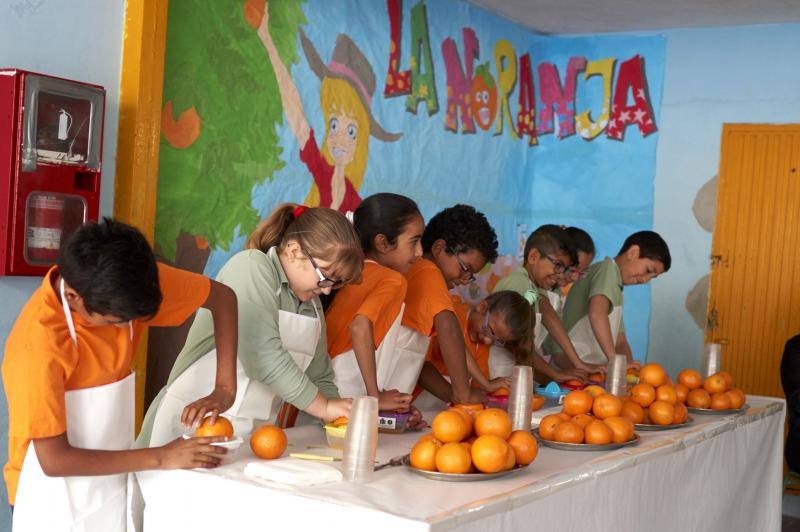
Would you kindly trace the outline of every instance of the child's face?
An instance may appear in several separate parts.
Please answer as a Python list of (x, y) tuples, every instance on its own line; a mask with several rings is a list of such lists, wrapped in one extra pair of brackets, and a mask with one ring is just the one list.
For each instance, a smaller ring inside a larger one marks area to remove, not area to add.
[(505, 322), (504, 316), (497, 312), (489, 312), (487, 303), (483, 300), (476, 308), (469, 322), (469, 329), (470, 337), (476, 338), (478, 342), (488, 345), (496, 344), (500, 345), (504, 345), (514, 340)]
[(565, 286), (575, 282), (586, 276), (589, 267), (594, 259), (595, 255), (581, 251), (578, 251), (578, 263), (566, 271), (559, 282), (559, 286)]
[(635, 285), (646, 284), (664, 272), (664, 266), (662, 262), (658, 260), (639, 257), (639, 246), (634, 245), (621, 255), (622, 260), (618, 261), (622, 278), (623, 285)]
[(474, 281), (475, 275), (481, 271), (485, 265), (487, 261), (484, 255), (476, 249), (471, 248), (466, 251), (458, 253), (455, 253), (448, 249), (444, 240), (438, 240), (434, 247), (439, 247), (439, 251), (434, 253), (435, 262), (442, 272), (444, 276), (449, 288), (468, 284)]
[(327, 148), (336, 166), (347, 166), (353, 160), (357, 143), (358, 134), (359, 134), (357, 121), (352, 117), (340, 112), (336, 107), (331, 109), (328, 126)]
[(308, 301), (321, 294), (330, 294), (332, 287), (320, 287), (319, 283), (325, 279), (336, 282), (336, 280), (328, 276), (327, 272), (331, 265), (328, 261), (307, 256), (297, 241), (289, 241), (280, 258), (290, 288), (299, 300), (303, 302)]
[(424, 222), (421, 216), (415, 214), (414, 218), (405, 225), (402, 232), (397, 238), (394, 246), (386, 246), (385, 251), (380, 249), (382, 246), (378, 245), (378, 262), (382, 265), (390, 268), (403, 274), (407, 273), (410, 267), (422, 254), (421, 240), (424, 229)]
[(544, 253), (535, 248), (528, 253), (526, 268), (529, 274), (533, 279), (535, 284), (540, 288), (551, 289), (558, 285), (567, 269), (572, 265), (570, 256), (562, 253), (556, 254), (552, 254)]

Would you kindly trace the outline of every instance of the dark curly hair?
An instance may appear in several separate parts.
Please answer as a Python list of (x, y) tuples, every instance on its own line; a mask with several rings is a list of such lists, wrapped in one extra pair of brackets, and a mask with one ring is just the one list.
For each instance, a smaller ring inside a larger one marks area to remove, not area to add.
[(87, 223), (72, 234), (63, 244), (57, 262), (59, 275), (82, 297), (87, 311), (105, 315), (111, 315), (125, 321), (140, 318), (150, 318), (156, 314), (160, 306), (162, 299), (155, 257), (147, 241), (138, 229), (110, 218), (105, 218), (101, 221)]
[(442, 239), (447, 243), (448, 252), (457, 253), (463, 253), (475, 249), (482, 253), (488, 262), (492, 263), (496, 260), (498, 244), (496, 233), (484, 215), (469, 205), (458, 204), (440, 212), (430, 219), (424, 231), (422, 239), (422, 245), (424, 252), (429, 253), (433, 245), (437, 240)]

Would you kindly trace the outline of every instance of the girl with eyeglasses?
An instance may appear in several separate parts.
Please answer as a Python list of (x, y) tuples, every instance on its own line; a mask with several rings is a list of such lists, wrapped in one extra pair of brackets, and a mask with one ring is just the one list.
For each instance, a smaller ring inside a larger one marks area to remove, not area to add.
[[(237, 434), (245, 435), (262, 424), (292, 425), (286, 413), (301, 411), (327, 422), (349, 414), (351, 400), (339, 398), (328, 353), (324, 317), (318, 296), (361, 278), (363, 255), (358, 237), (352, 225), (344, 215), (332, 209), (283, 204), (257, 226), (248, 239), (245, 250), (234, 255), (220, 270), (216, 279), (232, 288), (238, 299), (239, 327), (237, 369), (237, 395), (233, 407), (224, 413), (231, 421)], [(211, 317), (207, 312), (198, 312), (189, 332), (186, 342), (173, 367), (167, 384), (154, 400), (147, 412), (138, 442), (140, 446), (158, 445), (187, 431), (180, 421), (180, 412), (188, 397), (208, 388), (214, 382), (216, 354)]]
[[(422, 255), (421, 241), (424, 228), (424, 221), (415, 201), (399, 194), (379, 193), (366, 198), (355, 211), (353, 219), (365, 256), (365, 262), (361, 283), (346, 286), (337, 292), (326, 312), (328, 344), (337, 386), (342, 394), (350, 397), (369, 395), (379, 399), (379, 408), (384, 411), (406, 412), (411, 408), (412, 392), (418, 378), (419, 368), (407, 363), (399, 363), (396, 345), (404, 308), (407, 285), (404, 275)], [(416, 423), (422, 416), (412, 416)]]
[[(490, 348), (496, 345), (511, 350), (515, 356), (515, 364), (530, 365), (530, 333), (533, 329), (534, 309), (531, 303), (515, 291), (500, 291), (490, 295), (476, 305), (463, 302), (459, 297), (453, 296), (454, 309), (463, 333), (465, 345), (475, 362), (474, 368), (468, 363), (473, 388), (479, 388), (489, 392), (494, 392), (501, 388), (510, 388), (509, 372), (505, 365), (495, 366), (495, 360), (490, 355)], [(448, 375), (446, 366), (443, 361), (437, 340), (433, 339), (429, 352), (429, 359), (442, 375)]]

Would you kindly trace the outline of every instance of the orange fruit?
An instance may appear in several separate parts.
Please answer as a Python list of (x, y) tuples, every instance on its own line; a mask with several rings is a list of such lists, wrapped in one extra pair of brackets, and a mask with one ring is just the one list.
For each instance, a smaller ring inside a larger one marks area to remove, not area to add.
[(724, 392), (711, 394), (711, 401), (710, 405), (712, 410), (726, 410), (731, 408), (731, 402), (729, 396)]
[(452, 442), (444, 444), (435, 455), (435, 465), (438, 472), (447, 473), (463, 474), (469, 472), (472, 464), (470, 451), (460, 443)]
[(555, 430), (553, 436), (554, 441), (566, 443), (582, 443), (584, 438), (584, 430), (577, 424), (568, 420), (558, 425)]
[(474, 416), (478, 412), (484, 409), (484, 405), (481, 403), (459, 403), (454, 405), (455, 408), (461, 409), (465, 411)]
[(432, 422), (432, 430), (435, 438), (444, 443), (459, 442), (470, 435), (470, 427), (469, 422), (464, 418), (465, 414), (455, 411), (458, 409), (450, 409), (438, 413), (434, 418)]
[(635, 424), (639, 424), (643, 423), (645, 415), (644, 409), (640, 404), (630, 401), (623, 404), (620, 416), (628, 419)]
[(650, 363), (652, 364), (647, 364), (641, 367), (639, 377), (640, 375), (640, 382), (651, 385), (655, 388), (659, 387), (666, 382), (667, 378), (664, 368), (660, 364)]
[(731, 408), (735, 409), (739, 409), (744, 405), (745, 401), (745, 397), (743, 393), (740, 389), (734, 388), (725, 392), (725, 394), (729, 397), (731, 404)]
[(728, 372), (724, 371), (720, 371), (716, 373), (722, 376), (726, 383), (726, 389), (730, 389), (733, 388), (733, 379), (732, 375)]
[(514, 451), (516, 464), (524, 467), (534, 461), (538, 453), (538, 443), (536, 439), (530, 432), (523, 430), (518, 430), (513, 432), (507, 441)]
[(459, 443), (462, 446), (469, 452), (471, 452), (472, 442), (466, 441), (466, 440)]
[(625, 418), (617, 416), (605, 419), (603, 422), (610, 427), (613, 433), (613, 443), (623, 443), (629, 441), (634, 436), (634, 427), (632, 422)]
[(588, 386), (583, 390), (587, 392), (594, 398), (604, 393), (606, 393), (604, 388), (598, 385), (593, 384)]
[(503, 470), (506, 466), (508, 462), (508, 449), (506, 441), (496, 435), (487, 435), (479, 436), (472, 445), (471, 454), (473, 465), (480, 471), (484, 473), (495, 473)]
[(685, 404), (678, 402), (674, 407), (674, 415), (672, 423), (675, 424), (681, 424), (685, 422), (688, 417), (688, 410)]
[(435, 440), (435, 436), (431, 433), (423, 435), (417, 440), (416, 444), (417, 443), (427, 440)]
[(590, 423), (596, 419), (590, 414), (580, 414), (574, 417), (570, 420), (583, 428), (585, 428)]
[(545, 397), (543, 396), (538, 395), (534, 395), (532, 399), (531, 405), (532, 411), (534, 411), (538, 410), (544, 405), (545, 401)]
[(468, 435), (472, 434), (474, 423), (474, 418), (472, 414), (468, 411), (463, 408), (457, 407), (453, 407), (448, 409), (461, 415), (468, 424)]
[(643, 418), (641, 423), (644, 424), (652, 424), (651, 421), (649, 417), (649, 408), (643, 408)]
[(563, 421), (571, 421), (572, 418), (573, 417), (563, 412), (560, 412), (555, 415), (559, 416)]
[(681, 370), (678, 375), (677, 379), (679, 384), (683, 384), (685, 386), (690, 390), (696, 389), (702, 387), (702, 378), (699, 372), (694, 369), (689, 368)]
[(592, 410), (595, 416), (600, 419), (606, 419), (604, 418), (619, 416), (622, 409), (622, 403), (620, 399), (614, 395), (606, 393), (601, 395), (594, 399), (594, 404)]
[(576, 416), (580, 414), (586, 414), (592, 410), (593, 402), (593, 396), (588, 392), (584, 390), (575, 390), (568, 393), (565, 397), (563, 403), (563, 412), (571, 416)]
[(583, 383), (580, 381), (575, 379), (571, 379), (564, 382), (563, 383), (564, 386), (568, 386), (577, 387), (583, 386)]
[(502, 387), (493, 392), (493, 395), (498, 396), (507, 396), (509, 395), (509, 391), (506, 387)]
[(675, 408), (673, 404), (663, 401), (654, 401), (649, 408), (649, 416), (652, 423), (656, 425), (667, 425), (672, 424), (675, 414)]
[(587, 380), (594, 382), (605, 383), (605, 376), (603, 373), (599, 372), (594, 372), (596, 373), (592, 373), (587, 376)]
[(252, 432), (250, 439), (250, 446), (254, 454), (260, 458), (265, 459), (272, 459), (280, 457), (287, 447), (287, 438), (285, 432), (279, 427), (272, 425), (264, 425)]
[(346, 425), (349, 423), (349, 419), (346, 417), (339, 417), (331, 422), (330, 424), (337, 427), (341, 426)]
[(552, 414), (544, 417), (541, 421), (539, 425), (539, 434), (543, 439), (548, 440), (553, 440), (553, 435), (556, 427), (565, 421), (558, 415), (556, 414)]
[(505, 442), (507, 449), (507, 460), (505, 465), (504, 470), (510, 470), (514, 468), (516, 464), (516, 459), (514, 450), (506, 440)]
[(512, 426), (510, 418), (506, 412), (497, 408), (489, 408), (480, 412), (476, 415), (474, 428), (475, 432), (478, 436), (493, 435), (500, 437), (504, 440), (508, 438), (512, 431)]
[(436, 460), (436, 456), (441, 446), (440, 442), (434, 438), (428, 438), (422, 437), (412, 448), (410, 454), (410, 463), (412, 467), (428, 471), (437, 471)]
[(656, 401), (662, 401), (667, 402), (674, 405), (677, 401), (677, 394), (675, 389), (673, 385), (667, 384), (659, 386), (656, 390)]
[(687, 396), (687, 406), (695, 408), (708, 409), (710, 405), (710, 394), (706, 391), (701, 388), (699, 389), (691, 390)]
[(685, 404), (688, 394), (690, 390), (687, 386), (681, 383), (679, 383), (674, 386), (676, 394), (677, 402)]
[(703, 388), (710, 394), (721, 393), (727, 391), (727, 384), (725, 378), (719, 373), (715, 373), (706, 379), (703, 384)]
[(202, 437), (223, 436), (227, 438), (233, 437), (234, 433), (233, 426), (227, 418), (218, 416), (215, 423), (210, 425), (210, 416), (203, 419), (202, 423), (196, 428), (194, 435), (198, 437)]
[(599, 420), (594, 420), (586, 426), (584, 430), (585, 442), (587, 444), (607, 444), (612, 442), (614, 435), (614, 433), (610, 426), (604, 422)]
[(630, 392), (631, 399), (643, 407), (648, 407), (655, 399), (656, 395), (655, 388), (648, 384), (640, 383), (633, 386)]

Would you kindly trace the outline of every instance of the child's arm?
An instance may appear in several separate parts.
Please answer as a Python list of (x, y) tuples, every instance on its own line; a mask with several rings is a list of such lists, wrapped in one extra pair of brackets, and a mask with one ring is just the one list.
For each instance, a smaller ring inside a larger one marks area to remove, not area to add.
[(628, 365), (639, 366), (639, 362), (633, 358), (632, 350), (627, 340), (624, 330), (621, 330), (618, 335), (616, 346), (616, 353), (626, 355)]
[(469, 374), (480, 386), (484, 390), (491, 393), (501, 388), (510, 388), (511, 380), (509, 377), (500, 377), (490, 380), (485, 377), (480, 369), (477, 362), (469, 351), (465, 349), (467, 367)]
[(574, 379), (583, 382), (586, 380), (585, 373), (581, 370), (559, 370), (550, 365), (542, 356), (535, 352), (533, 354), (533, 365), (534, 371), (543, 375), (556, 382), (563, 382)]
[(420, 373), (418, 384), (423, 388), (439, 399), (445, 402), (452, 402), (452, 388), (449, 383), (436, 368), (432, 363), (425, 362)]
[(379, 409), (393, 411), (399, 410), (407, 411), (413, 397), (409, 394), (404, 394), (396, 390), (380, 391), (377, 383), (373, 323), (365, 316), (357, 314), (349, 326), (354, 353), (366, 387), (367, 394), (379, 399)]
[(449, 373), (452, 389), (452, 403), (470, 403), (470, 387), (466, 359), (466, 348), (458, 320), (454, 312), (444, 309), (434, 316), (434, 324), (442, 357)]
[(540, 309), (542, 316), (542, 321), (545, 328), (553, 339), (561, 348), (564, 353), (575, 368), (584, 371), (589, 372), (596, 371), (596, 368), (585, 363), (580, 359), (559, 316), (546, 297), (540, 298)]
[(606, 296), (598, 294), (591, 297), (589, 304), (588, 316), (592, 330), (606, 358), (610, 361), (616, 353), (610, 322), (608, 316), (611, 304)]
[(224, 437), (219, 436), (187, 439), (179, 438), (161, 447), (118, 451), (93, 450), (74, 447), (70, 445), (65, 432), (57, 436), (32, 440), (38, 459), (45, 474), (52, 477), (109, 475), (155, 469), (184, 469), (200, 467), (211, 468), (218, 466), (228, 449), (209, 444), (224, 441)]
[(234, 401), (236, 393), (236, 368), (238, 325), (238, 316), (237, 299), (233, 290), (221, 283), (211, 280), (209, 296), (202, 306), (210, 311), (213, 319), (214, 331), (217, 353), (216, 384), (211, 394), (186, 406), (181, 415), (181, 422), (186, 426), (190, 427), (199, 422), (209, 413), (212, 418), (212, 422), (216, 420), (217, 415), (231, 407)]

